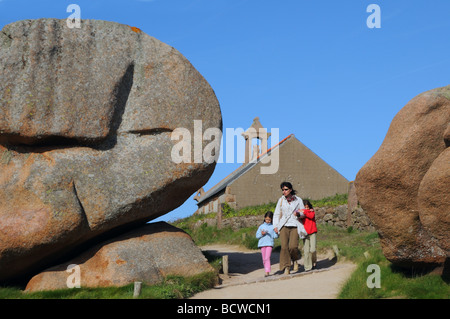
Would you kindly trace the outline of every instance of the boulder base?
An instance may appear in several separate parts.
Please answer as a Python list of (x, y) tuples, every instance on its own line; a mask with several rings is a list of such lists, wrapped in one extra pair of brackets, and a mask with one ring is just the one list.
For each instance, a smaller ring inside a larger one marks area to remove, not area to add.
[(33, 277), (26, 286), (26, 291), (65, 289), (76, 283), (76, 271), (74, 266), (78, 266), (79, 282), (81, 287), (98, 287), (121, 286), (138, 281), (150, 284), (158, 284), (165, 276), (172, 275), (190, 276), (215, 270), (209, 265), (199, 248), (195, 245), (190, 236), (181, 230), (164, 222), (159, 222), (146, 225), (122, 235), (112, 240), (106, 241), (91, 248), (74, 259), (62, 264), (50, 268)]

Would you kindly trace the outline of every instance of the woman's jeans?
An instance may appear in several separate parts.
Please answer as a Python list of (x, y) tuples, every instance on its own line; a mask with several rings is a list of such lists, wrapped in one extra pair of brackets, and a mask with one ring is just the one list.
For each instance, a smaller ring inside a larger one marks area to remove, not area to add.
[(262, 258), (264, 267), (266, 273), (270, 273), (271, 267), (271, 260), (270, 260), (273, 247), (269, 246), (263, 246), (265, 247), (261, 247)]
[(284, 270), (287, 267), (291, 267), (291, 261), (298, 261), (298, 252), (299, 236), (297, 231), (297, 227), (288, 227), (284, 226), (280, 231), (280, 240), (281, 244), (280, 259), (280, 270)]

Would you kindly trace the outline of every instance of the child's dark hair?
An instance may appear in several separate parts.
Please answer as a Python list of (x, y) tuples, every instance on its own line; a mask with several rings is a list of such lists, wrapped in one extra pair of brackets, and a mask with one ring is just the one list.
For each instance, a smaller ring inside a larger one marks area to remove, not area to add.
[(313, 209), (313, 205), (311, 204), (309, 200), (303, 200), (303, 203), (305, 206), (308, 205), (310, 209)]
[(267, 211), (264, 216), (264, 221), (265, 223), (265, 218), (268, 217), (270, 217), (272, 221), (273, 219), (273, 212), (269, 211)]

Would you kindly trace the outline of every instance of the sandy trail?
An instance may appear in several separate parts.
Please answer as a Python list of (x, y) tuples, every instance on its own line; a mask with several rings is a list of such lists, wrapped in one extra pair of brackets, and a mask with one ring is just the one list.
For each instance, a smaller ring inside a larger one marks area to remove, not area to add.
[(264, 276), (261, 254), (259, 250), (249, 250), (239, 246), (227, 245), (208, 245), (200, 248), (204, 251), (221, 256), (228, 255), (229, 263), (229, 276), (221, 275), (221, 284), (212, 289), (197, 294), (190, 299), (300, 299), (304, 298), (313, 299), (336, 299), (342, 286), (349, 278), (356, 267), (354, 263), (344, 262), (337, 263), (332, 254), (319, 255), (316, 269), (309, 272), (304, 271), (302, 258), (299, 262), (299, 271), (295, 273), (291, 271), (291, 275), (284, 275), (279, 269), (279, 253), (275, 252), (271, 256), (272, 266), (271, 274), (268, 278)]

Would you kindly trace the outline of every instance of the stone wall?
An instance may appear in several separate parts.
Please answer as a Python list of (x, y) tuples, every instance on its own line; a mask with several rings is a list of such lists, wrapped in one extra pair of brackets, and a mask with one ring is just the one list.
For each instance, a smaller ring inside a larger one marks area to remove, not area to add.
[(326, 224), (336, 226), (343, 228), (354, 227), (352, 228), (364, 231), (375, 231), (375, 229), (366, 213), (364, 212), (362, 208), (358, 206), (354, 208), (350, 215), (349, 214), (347, 205), (343, 205), (335, 207), (324, 207), (316, 208), (316, 222), (320, 224)]
[[(375, 229), (367, 215), (359, 206), (353, 209), (350, 215), (348, 213), (348, 205), (342, 205), (335, 207), (324, 207), (316, 208), (316, 222), (319, 224), (326, 224), (344, 228), (353, 227), (353, 229), (357, 229), (363, 231), (375, 231)], [(260, 215), (256, 216), (245, 216), (226, 218), (222, 218), (221, 224), (221, 228), (230, 227), (234, 230), (247, 227), (258, 226), (263, 223), (263, 216)], [(217, 218), (206, 218), (197, 222), (194, 227), (199, 227), (206, 222), (210, 226), (217, 226)]]

